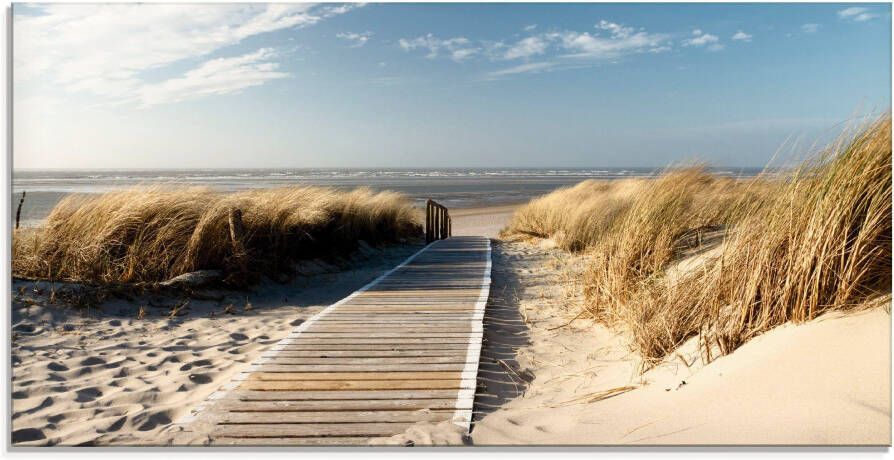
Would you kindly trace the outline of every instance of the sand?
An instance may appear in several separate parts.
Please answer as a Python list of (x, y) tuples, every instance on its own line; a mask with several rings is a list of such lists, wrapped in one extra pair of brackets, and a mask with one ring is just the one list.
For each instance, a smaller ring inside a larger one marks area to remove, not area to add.
[(486, 236), (492, 238), (497, 238), (500, 230), (505, 226), (514, 211), (521, 204), (512, 204), (499, 206), (472, 208), (459, 208), (450, 210), (450, 214), (453, 225), (453, 234), (458, 236), (467, 235), (477, 235)]
[(665, 364), (639, 376), (639, 362), (627, 345), (627, 337), (585, 318), (576, 319), (579, 290), (572, 283), (586, 258), (547, 248), (550, 244), (505, 243), (494, 246), (494, 291), (508, 290), (516, 294), (498, 297), (498, 306), (516, 308), (527, 327), (522, 345), (514, 350), (516, 366), (503, 374), (515, 376), (516, 388), (480, 382), (499, 397), (478, 398), (483, 413), (470, 434), (475, 445), (512, 444), (861, 444), (889, 445), (891, 441), (890, 361), (890, 314), (885, 305), (850, 314), (831, 313), (804, 325), (787, 325), (773, 330), (749, 342), (731, 354), (705, 365), (699, 361), (694, 339), (680, 348)]
[[(210, 293), (224, 296), (219, 300), (190, 300), (187, 313), (169, 320), (166, 315), (181, 299), (141, 297), (132, 300), (110, 299), (101, 303), (101, 310), (73, 310), (48, 302), (51, 291), (49, 284), (17, 281), (13, 284), (12, 399), (12, 438), (15, 445), (100, 445), (113, 444), (166, 445), (173, 437), (169, 426), (212, 393), (264, 351), (317, 311), (353, 292), (419, 249), (418, 244), (381, 250), (369, 250), (350, 261), (353, 268), (342, 272), (340, 267), (308, 264), (307, 271), (317, 273), (283, 284), (268, 281), (249, 292)], [(140, 306), (145, 304), (147, 316), (138, 320)], [(61, 298), (64, 286), (55, 286)], [(232, 315), (224, 312), (232, 304)], [(246, 312), (246, 298), (252, 307)]]

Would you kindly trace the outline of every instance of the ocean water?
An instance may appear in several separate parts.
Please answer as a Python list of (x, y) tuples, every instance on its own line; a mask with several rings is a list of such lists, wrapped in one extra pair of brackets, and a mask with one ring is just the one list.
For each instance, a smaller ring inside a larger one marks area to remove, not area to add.
[[(629, 177), (649, 177), (659, 173), (660, 169), (636, 168), (549, 168), (531, 169), (497, 168), (475, 169), (444, 168), (440, 169), (264, 169), (138, 170), (37, 170), (13, 171), (12, 218), (22, 191), (27, 191), (21, 219), (23, 225), (35, 225), (44, 219), (59, 200), (70, 193), (99, 193), (141, 185), (204, 186), (223, 191), (293, 185), (311, 185), (350, 189), (363, 186), (378, 190), (392, 190), (404, 193), (421, 205), (427, 199), (433, 199), (450, 208), (465, 208), (520, 203), (558, 188), (572, 185), (585, 179), (615, 179)], [(753, 176), (760, 170), (717, 168), (715, 173), (733, 176)]]

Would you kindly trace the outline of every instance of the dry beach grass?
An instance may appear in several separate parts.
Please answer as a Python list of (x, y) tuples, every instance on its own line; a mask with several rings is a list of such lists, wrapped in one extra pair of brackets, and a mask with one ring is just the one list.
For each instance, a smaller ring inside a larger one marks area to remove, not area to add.
[[(891, 261), (891, 119), (886, 116), (842, 139), (789, 175), (769, 175), (747, 180), (714, 177), (699, 168), (671, 169), (658, 178), (612, 182), (588, 181), (535, 200), (518, 211), (503, 234), (553, 238), (561, 248), (591, 253), (593, 261), (583, 275), (588, 311), (596, 318), (630, 331), (635, 350), (651, 365), (699, 333), (705, 357), (728, 353), (756, 335), (788, 321), (805, 322), (828, 310), (854, 308), (875, 295), (890, 291)], [(678, 262), (699, 252), (703, 254), (681, 271)]]
[[(202, 188), (178, 188), (148, 187), (95, 195), (76, 195), (68, 197), (56, 206), (41, 228), (17, 230), (13, 239), (12, 267), (15, 275), (50, 279), (107, 283), (158, 282), (195, 270), (216, 269), (229, 273), (231, 281), (242, 283), (252, 277), (243, 271), (272, 274), (287, 270), (293, 261), (343, 254), (356, 247), (361, 240), (371, 244), (396, 241), (419, 234), (418, 217), (409, 200), (394, 192), (375, 192), (363, 188), (345, 192), (322, 187), (290, 187), (254, 190), (225, 194)], [(232, 243), (229, 220), (232, 210), (240, 210), (244, 233), (238, 247)]]

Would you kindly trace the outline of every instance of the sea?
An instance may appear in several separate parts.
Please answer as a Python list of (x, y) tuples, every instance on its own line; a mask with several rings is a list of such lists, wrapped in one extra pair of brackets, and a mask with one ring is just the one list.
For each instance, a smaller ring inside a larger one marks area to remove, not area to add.
[[(661, 172), (661, 168), (525, 168), (331, 169), (296, 168), (291, 169), (171, 169), (109, 170), (17, 170), (13, 172), (12, 188), (13, 218), (22, 192), (26, 192), (26, 198), (22, 208), (21, 225), (28, 226), (39, 225), (58, 202), (68, 194), (100, 193), (144, 185), (187, 186), (204, 186), (225, 192), (256, 188), (298, 185), (326, 186), (341, 189), (368, 187), (375, 190), (391, 190), (403, 193), (420, 205), (430, 198), (449, 208), (487, 207), (520, 203), (562, 187), (570, 186), (587, 179), (615, 179), (631, 177), (651, 177)], [(714, 168), (713, 172), (721, 175), (746, 177), (758, 174), (759, 169)]]

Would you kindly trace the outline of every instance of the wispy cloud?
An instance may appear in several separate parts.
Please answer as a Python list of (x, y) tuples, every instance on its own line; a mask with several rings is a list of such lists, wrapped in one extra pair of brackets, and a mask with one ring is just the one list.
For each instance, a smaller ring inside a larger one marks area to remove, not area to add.
[(288, 77), (288, 73), (278, 72), (279, 64), (270, 60), (276, 56), (276, 52), (270, 48), (263, 48), (251, 53), (235, 57), (212, 59), (185, 73), (182, 77), (170, 79), (156, 84), (145, 84), (137, 90), (137, 101), (141, 107), (150, 107), (155, 105), (178, 102), (213, 95), (236, 93), (246, 88), (261, 85), (271, 80)]
[(350, 32), (337, 33), (335, 37), (345, 40), (349, 42), (351, 47), (362, 47), (369, 41), (373, 34), (373, 33), (368, 31), (360, 33)]
[(870, 8), (862, 7), (850, 7), (838, 11), (837, 14), (839, 18), (857, 22), (865, 22), (877, 17), (877, 15), (871, 12)]
[(801, 30), (803, 33), (810, 34), (815, 33), (820, 29), (821, 25), (822, 24), (812, 23), (806, 23), (808, 24), (804, 24), (801, 26)]
[(731, 38), (732, 40), (737, 41), (749, 42), (752, 40), (753, 36), (740, 30), (739, 29)]
[[(211, 6), (199, 4), (45, 4), (35, 6), (36, 14), (16, 14), (14, 31), (16, 82), (46, 81), (67, 91), (90, 93), (116, 103), (134, 100), (133, 94), (140, 94), (139, 103), (145, 106), (185, 99), (174, 95), (183, 86), (200, 95), (223, 94), (241, 89), (231, 79), (243, 76), (249, 79), (242, 87), (254, 86), (285, 75), (272, 70), (274, 53), (266, 49), (233, 58), (211, 59), (180, 76), (156, 83), (147, 82), (146, 72), (164, 70), (173, 64), (201, 58), (250, 37), (283, 29), (310, 26), (327, 18), (350, 11), (355, 5), (272, 4), (224, 4)], [(220, 78), (214, 77), (213, 72), (221, 72)]]
[(538, 25), (536, 24), (529, 24), (531, 25), (527, 25), (522, 29), (525, 31), (530, 32), (536, 29)]
[(471, 41), (464, 37), (457, 37), (446, 39), (441, 39), (430, 33), (429, 34), (411, 39), (400, 39), (398, 43), (400, 47), (406, 51), (411, 51), (419, 49), (428, 51), (426, 57), (432, 59), (438, 57), (441, 53), (445, 53), (454, 61), (460, 62), (469, 58), (477, 54), (481, 51), (480, 47), (473, 46)]
[(486, 74), (486, 79), (498, 79), (502, 77), (518, 74), (527, 73), (537, 73), (549, 70), (556, 66), (556, 62), (536, 62), (532, 63), (527, 63), (495, 71), (490, 72)]

